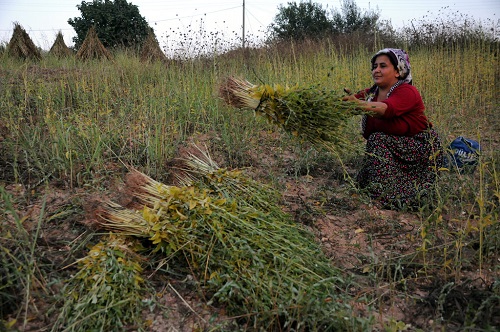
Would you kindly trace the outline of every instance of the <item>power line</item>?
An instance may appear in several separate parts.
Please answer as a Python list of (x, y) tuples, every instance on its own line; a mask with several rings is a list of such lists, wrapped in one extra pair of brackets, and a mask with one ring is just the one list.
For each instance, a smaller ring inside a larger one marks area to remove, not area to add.
[(172, 18), (170, 19), (160, 20), (152, 21), (152, 23), (155, 23), (169, 21), (181, 19), (186, 18), (192, 18), (198, 16), (204, 16), (208, 14), (218, 13), (219, 12), (226, 11), (238, 8), (240, 8), (240, 6), (234, 6), (236, 7), (232, 7), (215, 11), (204, 13), (197, 14), (188, 16)]
[[(201, 13), (187, 16), (184, 16), (166, 19), (160, 20), (150, 21), (150, 23), (155, 23), (171, 21), (192, 18), (199, 16), (204, 16), (217, 13), (231, 10), (236, 9), (242, 7), (240, 6), (233, 6), (235, 7), (231, 7), (214, 11)], [(48, 31), (59, 30), (57, 29), (29, 29), (29, 31), (39, 32)], [(13, 29), (0, 29), (0, 31), (7, 32), (7, 31), (11, 31)], [(61, 30), (73, 30), (71, 29), (58, 29)]]

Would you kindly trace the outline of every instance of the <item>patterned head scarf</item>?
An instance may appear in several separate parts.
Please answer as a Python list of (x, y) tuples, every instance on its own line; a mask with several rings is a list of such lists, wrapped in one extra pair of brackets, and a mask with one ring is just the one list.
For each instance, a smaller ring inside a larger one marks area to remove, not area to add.
[[(372, 66), (377, 56), (382, 55), (387, 55), (394, 66), (398, 71), (400, 75), (399, 80), (392, 86), (387, 94), (388, 98), (395, 88), (404, 83), (412, 84), (412, 80), (411, 69), (408, 53), (402, 49), (385, 48), (379, 51), (373, 56), (371, 60)], [(369, 93), (365, 101), (372, 101), (374, 97), (378, 92), (378, 85), (373, 85), (370, 89)], [(361, 130), (363, 134), (366, 129), (366, 125), (368, 118), (366, 114), (362, 116), (361, 125)]]
[(406, 51), (402, 49), (386, 48), (379, 51), (372, 57), (371, 62), (373, 64), (377, 56), (384, 54), (388, 56), (391, 62), (398, 71), (400, 75), (400, 80), (402, 80), (406, 83), (412, 84), (412, 79), (410, 62), (409, 57)]

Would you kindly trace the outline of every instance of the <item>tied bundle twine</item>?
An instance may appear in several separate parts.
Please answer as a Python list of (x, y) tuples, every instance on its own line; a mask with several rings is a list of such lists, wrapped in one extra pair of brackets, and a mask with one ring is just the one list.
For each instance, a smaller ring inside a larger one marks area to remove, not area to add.
[(271, 86), (267, 84), (255, 85), (246, 80), (227, 76), (219, 86), (219, 95), (226, 104), (235, 108), (253, 110), (256, 115), (262, 116), (272, 123), (282, 128), (287, 132), (303, 141), (307, 141), (318, 147), (322, 147), (334, 152), (338, 148), (344, 147), (349, 145), (344, 132), (347, 124), (353, 116), (371, 113), (358, 109), (356, 103), (351, 101), (342, 101), (342, 95), (333, 90), (326, 89), (316, 85), (305, 87), (286, 87), (282, 85)]

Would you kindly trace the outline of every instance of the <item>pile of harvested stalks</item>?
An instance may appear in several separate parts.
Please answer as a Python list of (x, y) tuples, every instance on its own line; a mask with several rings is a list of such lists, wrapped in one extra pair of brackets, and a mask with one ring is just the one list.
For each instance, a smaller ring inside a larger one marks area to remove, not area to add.
[(30, 59), (41, 60), (42, 56), (40, 52), (24, 29), (19, 23), (15, 23), (13, 34), (7, 46), (7, 54), (12, 57), (22, 59)]
[(54, 43), (50, 49), (49, 54), (53, 55), (59, 58), (69, 57), (69, 56), (73, 55), (73, 51), (65, 44), (62, 32), (60, 31), (56, 34), (56, 38)]
[(308, 87), (285, 87), (281, 85), (256, 85), (245, 80), (233, 77), (227, 77), (219, 87), (219, 95), (227, 105), (237, 108), (254, 110), (256, 114), (265, 117), (270, 122), (282, 128), (287, 132), (299, 138), (332, 151), (337, 147), (349, 145), (342, 131), (353, 116), (367, 113), (356, 108), (356, 103), (341, 100), (342, 96), (333, 90), (328, 90), (317, 85)]
[(168, 64), (168, 59), (163, 51), (159, 45), (158, 41), (154, 33), (153, 29), (150, 29), (147, 38), (144, 42), (141, 48), (140, 61), (144, 63), (151, 62), (159, 61), (165, 64)]
[(94, 27), (95, 26), (91, 26), (87, 32), (86, 36), (76, 55), (77, 58), (83, 60), (99, 59), (103, 59), (112, 60), (113, 58), (112, 54), (107, 50), (100, 40)]
[(302, 329), (321, 330), (343, 330), (351, 318), (344, 291), (349, 283), (343, 279), (339, 270), (332, 266), (315, 241), (313, 235), (295, 223), (289, 215), (280, 211), (275, 196), (268, 188), (252, 181), (241, 171), (231, 171), (220, 169), (206, 154), (200, 158), (191, 156), (187, 163), (192, 176), (184, 180), (186, 186), (171, 186), (160, 183), (145, 175), (136, 171), (135, 178), (143, 179), (135, 182), (133, 195), (144, 208), (137, 210), (131, 210), (110, 202), (100, 216), (100, 227), (118, 234), (148, 239), (156, 252), (165, 254), (168, 260), (176, 259), (176, 268), (184, 261), (184, 269), (195, 277), (203, 291), (212, 297), (212, 301), (224, 304), (229, 314), (241, 315), (249, 326), (267, 331), (280, 330), (285, 326), (296, 324)]
[(277, 190), (271, 187), (258, 182), (252, 179), (241, 170), (229, 170), (225, 168), (220, 168), (212, 159), (208, 152), (198, 148), (198, 156), (191, 153), (186, 161), (187, 168), (184, 180), (179, 182), (187, 186), (196, 183), (198, 187), (206, 188), (225, 197), (237, 197), (238, 204), (250, 206), (268, 214), (272, 214), (277, 218), (285, 221), (288, 217), (281, 209), (279, 205), (281, 198), (281, 193)]

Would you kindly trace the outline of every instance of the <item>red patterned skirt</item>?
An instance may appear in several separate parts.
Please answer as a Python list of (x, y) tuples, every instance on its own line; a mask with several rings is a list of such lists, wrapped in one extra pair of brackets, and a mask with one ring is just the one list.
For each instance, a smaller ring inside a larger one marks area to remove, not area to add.
[(362, 167), (357, 176), (357, 180), (361, 189), (366, 189), (372, 198), (378, 200), (385, 208), (398, 208), (415, 206), (419, 204), (419, 199), (431, 193), (438, 174), (438, 169), (443, 166), (443, 152), (440, 138), (436, 131), (430, 129), (411, 137), (390, 135), (379, 132), (371, 134), (367, 142), (365, 155)]

